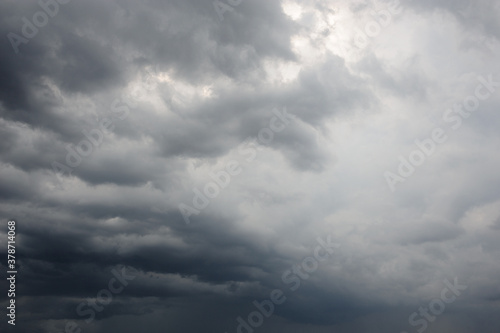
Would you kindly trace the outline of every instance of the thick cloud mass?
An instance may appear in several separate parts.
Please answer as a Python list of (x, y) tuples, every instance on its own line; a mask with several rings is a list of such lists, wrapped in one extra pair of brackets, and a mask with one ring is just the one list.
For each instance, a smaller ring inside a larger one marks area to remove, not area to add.
[[(1, 270), (7, 271), (7, 220), (17, 221), (16, 326), (9, 325), (5, 313), (0, 323), (1, 332), (223, 332), (380, 333), (384, 332), (498, 333), (500, 326), (500, 241), (500, 112), (500, 4), (496, 0), (306, 1), (233, 0), (69, 1), (0, 1), (0, 149)], [(257, 307), (272, 298), (273, 290), (283, 292), (270, 313)], [(6, 309), (8, 285), (5, 279), (0, 283), (0, 305)]]

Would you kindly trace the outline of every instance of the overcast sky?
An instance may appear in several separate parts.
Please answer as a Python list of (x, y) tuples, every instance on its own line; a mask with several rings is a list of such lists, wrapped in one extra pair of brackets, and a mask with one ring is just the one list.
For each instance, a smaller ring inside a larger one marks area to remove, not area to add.
[[(0, 328), (4, 332), (54, 333), (59, 332), (162, 332), (416, 333), (498, 333), (500, 328), (500, 134), (500, 8), (498, 0), (333, 1), (319, 0), (184, 0), (30, 1), (0, 0), (0, 193), (2, 270), (6, 271), (7, 220), (17, 221), (17, 323), (13, 328), (3, 315)], [(7, 306), (7, 281), (2, 278), (0, 305)]]

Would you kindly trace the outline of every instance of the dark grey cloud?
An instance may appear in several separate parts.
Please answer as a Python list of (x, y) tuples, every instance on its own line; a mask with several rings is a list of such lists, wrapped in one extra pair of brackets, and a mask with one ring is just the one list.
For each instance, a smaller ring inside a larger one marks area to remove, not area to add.
[[(0, 331), (59, 332), (70, 322), (85, 332), (162, 332), (237, 331), (239, 316), (245, 320), (279, 288), (286, 298), (254, 332), (359, 332), (418, 331), (408, 317), (441, 296), (447, 281), (457, 280), (468, 287), (426, 328), (426, 332), (497, 332), (500, 324), (495, 313), (498, 303), (500, 205), (498, 167), (498, 138), (500, 91), (498, 6), (495, 1), (400, 1), (401, 10), (360, 48), (355, 39), (376, 22), (393, 1), (324, 2), (276, 1), (221, 1), (234, 10), (224, 12), (222, 22), (211, 1), (173, 0), (138, 3), (131, 1), (93, 1), (61, 3), (36, 34), (13, 48), (9, 32), (23, 36), (23, 18), (31, 22), (42, 8), (39, 3), (4, 1), (0, 6), (2, 45), (0, 52), (0, 208), (4, 221), (17, 220), (17, 320), (15, 328), (1, 320)], [(397, 170), (402, 157), (407, 159), (437, 126), (448, 136), (392, 193), (383, 175)], [(492, 78), (487, 97), (454, 130), (444, 114), (457, 103), (465, 104), (482, 81), (477, 77)], [(134, 276), (108, 304), (98, 297), (122, 268)], [(329, 238), (341, 247), (325, 261), (314, 261), (319, 240)], [(6, 307), (8, 283), (2, 280), (0, 305)], [(181, 203), (192, 208), (189, 225), (179, 209)], [(4, 222), (0, 244), (7, 250), (7, 228)], [(236, 161), (240, 171), (230, 175), (228, 166)], [(102, 310), (84, 304), (97, 300)], [(7, 271), (6, 251), (1, 267)]]

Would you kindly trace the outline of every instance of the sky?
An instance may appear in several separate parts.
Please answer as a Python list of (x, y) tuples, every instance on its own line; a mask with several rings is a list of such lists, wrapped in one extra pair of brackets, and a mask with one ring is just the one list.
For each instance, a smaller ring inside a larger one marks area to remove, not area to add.
[[(500, 326), (500, 185), (500, 113), (500, 2), (492, 0), (407, 0), (373, 1), (269, 0), (27, 1), (1, 0), (0, 7), (0, 195), (2, 272), (7, 272), (8, 221), (15, 221), (16, 241), (15, 326), (4, 313), (0, 326), (1, 332), (60, 333), (142, 332), (335, 333), (498, 333)], [(2, 273), (0, 305), (6, 310), (10, 283)]]

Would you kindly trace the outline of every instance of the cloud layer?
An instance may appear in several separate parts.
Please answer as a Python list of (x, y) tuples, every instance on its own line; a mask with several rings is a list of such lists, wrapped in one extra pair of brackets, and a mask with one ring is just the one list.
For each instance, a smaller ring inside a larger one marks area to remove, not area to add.
[[(2, 42), (0, 53), (0, 191), (3, 220), (1, 247), (7, 249), (7, 220), (17, 221), (17, 332), (62, 332), (77, 328), (84, 332), (236, 332), (243, 319), (249, 326), (239, 332), (409, 332), (498, 333), (500, 226), (499, 128), (500, 122), (499, 22), (500, 8), (495, 0), (465, 1), (226, 1), (175, 0), (138, 2), (130, 1), (5, 1), (0, 3)], [(429, 306), (454, 279), (468, 287), (433, 320), (426, 320), (425, 330), (419, 308)], [(416, 144), (432, 137), (436, 127), (446, 136), (408, 176), (401, 177), (402, 160), (423, 149)], [(258, 310), (254, 303), (271, 299), (272, 290), (280, 290), (286, 298), (257, 328), (250, 325), (249, 315)], [(312, 262), (319, 240), (341, 245), (327, 260)], [(120, 292), (114, 293), (109, 281), (122, 269), (133, 276)], [(104, 303), (100, 290), (110, 290), (113, 300)], [(466, 98), (477, 95), (481, 85), (477, 108)], [(387, 171), (400, 178), (390, 186)], [(2, 319), (1, 330), (14, 330)], [(5, 279), (0, 288), (9, 290)], [(9, 304), (4, 294), (1, 306)]]

